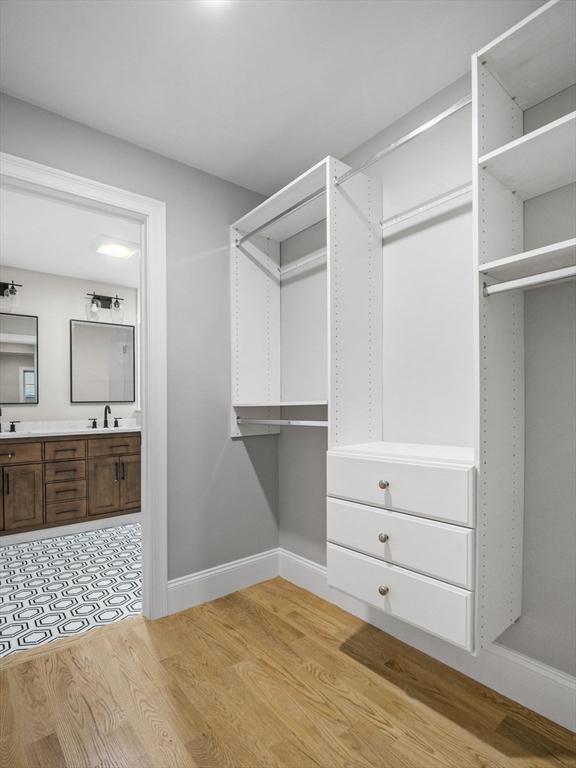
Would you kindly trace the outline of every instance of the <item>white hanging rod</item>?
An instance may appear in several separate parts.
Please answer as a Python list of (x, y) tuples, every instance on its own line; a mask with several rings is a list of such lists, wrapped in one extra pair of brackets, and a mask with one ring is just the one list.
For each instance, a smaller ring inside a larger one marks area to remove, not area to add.
[(355, 168), (351, 168), (335, 180), (335, 186), (339, 185), (371, 166), (387, 155), (424, 133), (445, 119), (471, 103), (472, 99), (471, 95), (467, 95), (445, 110), (402, 137), (383, 149), (379, 151)]
[(237, 424), (242, 425), (259, 425), (282, 426), (296, 426), (319, 427), (328, 427), (328, 421), (308, 421), (300, 420), (278, 419), (263, 419), (241, 418), (237, 418)]
[(326, 187), (324, 186), (319, 189), (275, 216), (254, 229), (240, 235), (236, 241), (236, 246), (240, 246), (248, 239), (258, 233), (274, 224), (305, 206), (325, 193)]
[(326, 248), (322, 248), (307, 257), (286, 266), (280, 269), (280, 274), (282, 278), (287, 274), (300, 269), (319, 260), (326, 258), (327, 253)]
[(535, 287), (546, 284), (553, 283), (576, 277), (576, 266), (570, 266), (564, 268), (521, 278), (491, 285), (484, 284), (484, 295), (488, 296), (512, 290)]
[(453, 189), (448, 192), (429, 200), (402, 213), (381, 221), (381, 228), (386, 229), (411, 218), (421, 213), (425, 212), (451, 200), (467, 194), (472, 191), (472, 184), (466, 184)]

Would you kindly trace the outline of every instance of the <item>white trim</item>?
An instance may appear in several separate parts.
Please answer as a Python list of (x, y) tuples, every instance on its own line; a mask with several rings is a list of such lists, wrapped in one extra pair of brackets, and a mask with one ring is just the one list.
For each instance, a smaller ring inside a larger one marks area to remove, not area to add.
[(110, 527), (114, 527), (141, 522), (141, 512), (137, 512), (96, 520), (89, 520), (68, 525), (11, 534), (0, 537), (0, 549), (5, 546), (9, 546), (36, 541), (71, 535), (79, 534)]
[(576, 678), (517, 652), (495, 643), (477, 656), (456, 649), (429, 635), (394, 619), (352, 597), (328, 587), (326, 579), (326, 568), (298, 555), (283, 549), (279, 549), (279, 575), (418, 649), (456, 669), (472, 678), (567, 728), (576, 730)]
[(178, 612), (232, 593), (260, 582), (274, 578), (278, 575), (278, 549), (274, 549), (227, 563), (176, 579), (168, 581), (168, 608), (170, 613)]
[(141, 285), (140, 296), (142, 316), (141, 338), (142, 412), (142, 428), (143, 604), (143, 613), (148, 618), (157, 618), (167, 613), (167, 441), (166, 264), (165, 203), (157, 200), (5, 153), (0, 153), (0, 170), (3, 180), (22, 187), (42, 188), (45, 192), (66, 197), (72, 196), (96, 207), (117, 210), (142, 222), (143, 245), (141, 263)]

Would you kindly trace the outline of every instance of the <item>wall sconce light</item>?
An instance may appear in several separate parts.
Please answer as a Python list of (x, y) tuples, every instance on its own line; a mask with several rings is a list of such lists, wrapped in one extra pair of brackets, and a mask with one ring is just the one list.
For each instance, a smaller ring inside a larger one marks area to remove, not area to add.
[(16, 288), (23, 287), (21, 284), (17, 284), (13, 281), (9, 282), (4, 282), (0, 281), (0, 295), (7, 298), (16, 296), (18, 292)]
[(115, 313), (119, 314), (121, 310), (121, 304), (125, 299), (116, 294), (115, 297), (100, 295), (93, 292), (85, 294), (90, 298), (88, 310), (91, 315), (96, 317), (101, 309), (108, 309)]
[(4, 299), (3, 306), (4, 310), (10, 312), (19, 307), (19, 295), (18, 288), (23, 287), (22, 284), (18, 284), (13, 281), (8, 282), (4, 281), (0, 281), (0, 299)]

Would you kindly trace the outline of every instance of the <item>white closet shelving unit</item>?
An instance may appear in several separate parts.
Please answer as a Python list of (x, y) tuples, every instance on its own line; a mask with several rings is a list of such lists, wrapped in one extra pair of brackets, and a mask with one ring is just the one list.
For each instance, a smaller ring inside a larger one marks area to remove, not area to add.
[[(576, 82), (576, 4), (570, 0), (552, 0), (473, 56), (473, 173), (475, 224), (475, 259), (479, 277), (477, 287), (478, 382), (476, 463), (478, 467), (476, 597), (476, 648), (484, 647), (519, 617), (521, 611), (525, 428), (524, 382), (524, 290), (576, 277), (576, 244), (574, 224), (566, 219), (557, 236), (549, 218), (538, 237), (547, 239), (539, 248), (526, 248), (525, 232), (529, 230), (531, 213), (547, 194), (576, 182), (576, 111), (558, 115), (558, 106), (570, 101), (557, 96)], [(531, 131), (526, 117), (535, 107), (547, 111), (553, 119)]]
[[(380, 207), (379, 186), (362, 173), (340, 190), (336, 182), (350, 167), (328, 156), (231, 226), (232, 385), (231, 435), (238, 438), (279, 432), (282, 426), (329, 427), (328, 418), (306, 417), (307, 411), (315, 414), (323, 407), (336, 414), (331, 431), (355, 430), (341, 404), (355, 393), (373, 399), (378, 398), (378, 384), (374, 377), (370, 344), (375, 343), (380, 329), (376, 310), (379, 261), (378, 211)], [(343, 372), (328, 365), (335, 349), (354, 347), (355, 370)], [(370, 300), (357, 312), (357, 295), (366, 296), (372, 291)], [(372, 418), (373, 408), (364, 407), (363, 420)], [(303, 301), (308, 304), (306, 313), (301, 312)]]
[[(328, 452), (328, 545), (327, 572), (329, 584), (474, 654), (485, 648), (521, 615), (524, 466), (524, 377), (523, 290), (576, 276), (574, 230), (567, 224), (536, 247), (524, 245), (524, 209), (534, 200), (576, 181), (576, 113), (557, 114), (559, 105), (543, 105), (553, 115), (548, 123), (525, 132), (524, 112), (574, 85), (576, 78), (576, 4), (570, 0), (547, 4), (473, 57), (473, 192), (477, 318), (476, 393), (471, 395), (470, 408), (475, 411), (474, 444), (459, 447), (385, 441), (390, 429), (385, 422), (360, 444), (349, 443), (333, 430)], [(428, 205), (381, 222), (390, 228)], [(333, 363), (346, 370), (352, 362), (337, 351)], [(430, 351), (414, 344), (406, 354), (427, 356)], [(468, 191), (465, 185), (440, 198), (443, 202)], [(441, 318), (429, 317), (429, 322), (445, 328)], [(409, 292), (409, 284), (397, 284), (397, 291)], [(403, 403), (406, 423), (412, 418)], [(388, 247), (384, 239), (384, 263)], [(386, 354), (379, 364), (386, 366)]]

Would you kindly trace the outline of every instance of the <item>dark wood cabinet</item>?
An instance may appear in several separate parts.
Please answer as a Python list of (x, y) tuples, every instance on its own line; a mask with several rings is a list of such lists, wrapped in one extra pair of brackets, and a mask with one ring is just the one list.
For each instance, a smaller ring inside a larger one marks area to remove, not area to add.
[(4, 522), (5, 530), (12, 532), (25, 528), (36, 527), (43, 524), (43, 471), (42, 464), (24, 464), (2, 468), (3, 480), (3, 494)]
[(111, 435), (33, 439), (25, 438), (0, 440), (0, 534), (6, 534), (22, 530), (28, 530), (139, 511), (141, 503), (140, 450), (140, 435), (136, 433), (119, 433)]
[(141, 504), (141, 464), (139, 455), (129, 455), (119, 459), (120, 465), (119, 469), (120, 481), (120, 509), (124, 511), (139, 509)]
[(89, 501), (88, 510), (89, 515), (99, 515), (114, 512), (120, 510), (120, 489), (119, 460), (115, 457), (100, 457), (88, 460), (88, 497)]

